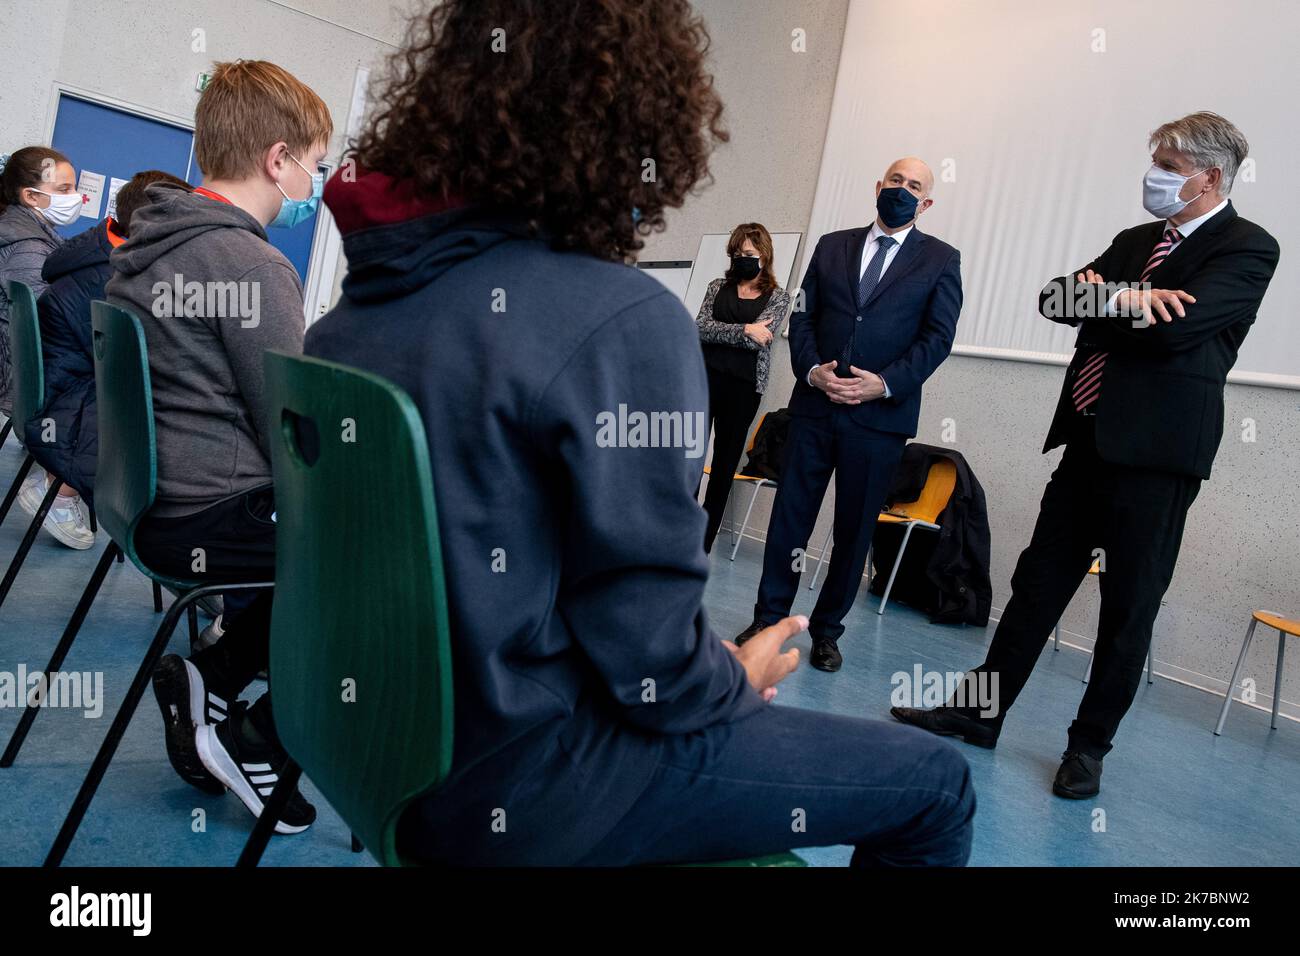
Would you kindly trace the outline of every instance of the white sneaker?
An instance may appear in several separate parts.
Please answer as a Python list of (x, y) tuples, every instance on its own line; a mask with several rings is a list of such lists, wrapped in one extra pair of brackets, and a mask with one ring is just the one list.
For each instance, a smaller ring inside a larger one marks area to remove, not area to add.
[(89, 526), (87, 510), (79, 495), (71, 498), (60, 496), (56, 498), (46, 517), (43, 527), (61, 543), (70, 548), (78, 550), (87, 550), (94, 546), (95, 536)]
[(48, 489), (48, 475), (41, 466), (34, 463), (22, 485), (17, 499), (18, 503), (29, 516), (35, 516)]

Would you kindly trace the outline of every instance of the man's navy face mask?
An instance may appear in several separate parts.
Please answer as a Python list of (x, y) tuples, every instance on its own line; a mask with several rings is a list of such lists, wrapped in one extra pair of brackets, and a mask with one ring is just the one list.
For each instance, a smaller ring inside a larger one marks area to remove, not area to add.
[(884, 225), (889, 228), (901, 227), (914, 219), (919, 202), (916, 196), (902, 186), (881, 189), (876, 201), (876, 208)]

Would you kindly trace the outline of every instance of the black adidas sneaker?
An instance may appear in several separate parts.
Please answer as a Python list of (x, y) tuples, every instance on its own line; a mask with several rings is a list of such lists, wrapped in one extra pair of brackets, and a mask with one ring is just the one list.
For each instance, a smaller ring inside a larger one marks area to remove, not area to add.
[[(255, 817), (260, 817), (264, 804), (270, 797), (279, 779), (279, 774), (287, 759), (284, 753), (270, 746), (252, 747), (235, 732), (231, 725), (243, 719), (248, 705), (239, 700), (230, 720), (199, 727), (195, 739), (197, 752), (204, 766), (239, 798)], [(275, 832), (281, 834), (295, 834), (306, 830), (316, 819), (316, 810), (295, 787), (276, 825)]]
[(206, 688), (201, 673), (190, 661), (172, 653), (161, 659), (153, 675), (152, 684), (164, 720), (166, 747), (170, 763), (182, 779), (205, 792), (217, 795), (224, 793), (226, 787), (204, 767), (195, 747), (196, 732), (200, 727), (225, 721), (229, 710), (228, 702)]

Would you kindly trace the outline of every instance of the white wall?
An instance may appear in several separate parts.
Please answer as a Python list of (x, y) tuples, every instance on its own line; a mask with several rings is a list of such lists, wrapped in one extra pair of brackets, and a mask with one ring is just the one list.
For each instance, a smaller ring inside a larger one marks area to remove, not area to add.
[[(841, 47), (848, 0), (695, 0), (694, 7), (703, 16), (712, 37), (710, 66), (725, 107), (723, 121), (732, 139), (715, 152), (710, 163), (715, 181), (681, 209), (667, 213), (667, 232), (647, 238), (642, 260), (693, 260), (702, 234), (728, 232), (741, 222), (759, 221), (772, 232), (807, 232)], [(806, 52), (794, 52), (795, 30), (803, 31)]]
[(6, 64), (7, 82), (0, 87), (0, 129), (4, 130), (5, 149), (43, 139), (57, 81), (138, 106), (191, 120), (198, 97), (194, 82), (200, 72), (209, 72), (212, 62), (237, 58), (273, 60), (317, 91), (331, 109), (337, 131), (331, 154), (337, 154), (349, 107), (355, 68), (374, 65), (401, 40), (403, 22), (395, 8), (384, 3), (366, 4), (364, 10), (346, 0), (196, 0), (182, 4), (167, 0), (6, 0), (5, 29), (0, 32), (0, 60)]

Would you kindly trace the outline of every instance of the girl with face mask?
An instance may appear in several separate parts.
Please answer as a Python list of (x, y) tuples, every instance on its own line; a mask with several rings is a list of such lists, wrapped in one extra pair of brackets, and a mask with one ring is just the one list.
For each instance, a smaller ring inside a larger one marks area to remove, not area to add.
[(54, 227), (74, 223), (80, 215), (84, 199), (76, 190), (76, 172), (68, 160), (56, 150), (38, 146), (30, 146), (18, 150), (6, 158), (0, 158), (0, 268), (0, 413), (7, 417), (11, 410), (11, 373), (9, 331), (9, 300), (5, 283), (13, 279), (28, 284), (37, 298), (45, 291), (42, 268), (46, 259), (62, 242)]

